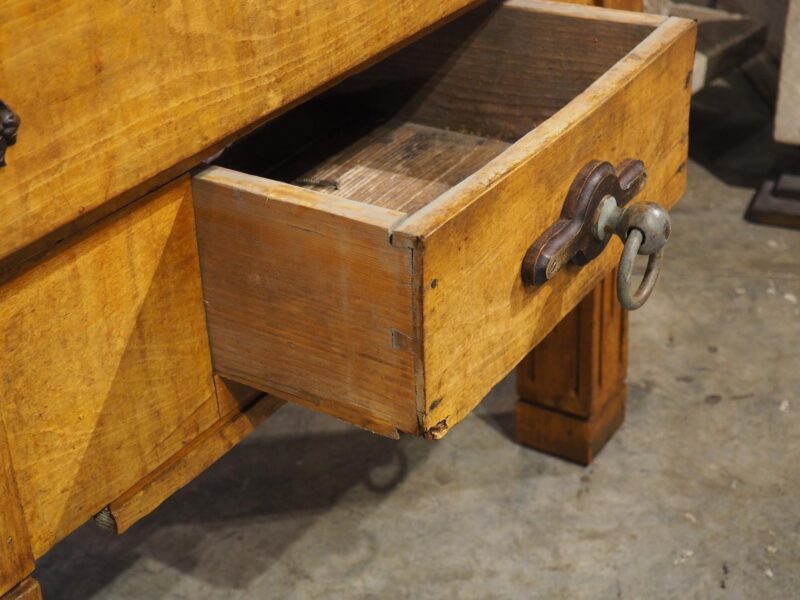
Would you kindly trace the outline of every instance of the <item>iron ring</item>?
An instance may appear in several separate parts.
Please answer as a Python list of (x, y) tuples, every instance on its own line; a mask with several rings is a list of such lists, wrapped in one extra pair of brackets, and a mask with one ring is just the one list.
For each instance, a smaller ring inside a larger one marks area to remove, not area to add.
[(663, 248), (654, 253), (649, 255), (644, 276), (636, 291), (632, 292), (631, 281), (635, 259), (644, 240), (644, 235), (638, 228), (633, 228), (628, 233), (623, 252), (619, 263), (617, 293), (620, 302), (624, 308), (630, 311), (638, 309), (647, 301), (653, 290), (660, 274)]

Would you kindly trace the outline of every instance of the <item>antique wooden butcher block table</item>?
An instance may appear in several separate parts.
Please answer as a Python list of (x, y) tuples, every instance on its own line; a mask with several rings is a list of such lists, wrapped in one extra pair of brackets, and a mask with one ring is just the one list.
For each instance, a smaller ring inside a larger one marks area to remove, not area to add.
[(38, 598), (33, 561), (89, 518), (120, 534), (221, 456), (287, 400), (385, 435), (411, 434), (440, 439), (475, 407), (490, 389), (519, 364), (519, 441), (586, 464), (623, 421), (625, 402), (627, 316), (618, 302), (616, 268), (626, 239), (619, 287), (625, 300), (632, 257), (650, 248), (650, 281), (662, 256), (645, 221), (658, 217), (664, 241), (668, 233), (668, 218), (645, 200), (669, 209), (685, 189), (690, 76), (694, 45), (694, 23), (633, 12), (532, 0), (480, 3), (465, 0), (225, 2), (42, 3), (16, 0), (4, 6), (0, 47), (0, 303), (0, 596)]

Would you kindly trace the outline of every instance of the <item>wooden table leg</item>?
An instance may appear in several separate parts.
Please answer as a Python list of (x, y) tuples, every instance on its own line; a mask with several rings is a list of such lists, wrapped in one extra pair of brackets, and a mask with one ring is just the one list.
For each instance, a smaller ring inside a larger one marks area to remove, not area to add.
[(35, 579), (29, 577), (10, 590), (0, 598), (0, 600), (43, 600), (41, 589), (38, 583)]
[(624, 421), (626, 401), (627, 338), (628, 318), (616, 299), (616, 272), (611, 272), (518, 366), (518, 390), (520, 397), (517, 413), (517, 439), (522, 444), (585, 465), (589, 464)]

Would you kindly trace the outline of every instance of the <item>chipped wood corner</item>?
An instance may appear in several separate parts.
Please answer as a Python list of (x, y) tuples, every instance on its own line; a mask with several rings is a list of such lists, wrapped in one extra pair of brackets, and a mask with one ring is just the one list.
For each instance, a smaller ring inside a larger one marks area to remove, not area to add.
[(423, 431), (423, 438), (430, 440), (440, 440), (447, 434), (450, 429), (446, 418), (441, 420), (434, 425), (429, 427)]

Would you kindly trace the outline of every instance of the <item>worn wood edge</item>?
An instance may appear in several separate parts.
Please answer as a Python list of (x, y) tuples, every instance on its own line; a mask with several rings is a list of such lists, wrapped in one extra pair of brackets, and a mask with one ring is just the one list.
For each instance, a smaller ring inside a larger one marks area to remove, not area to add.
[(43, 598), (39, 582), (29, 576), (1, 597), (0, 600), (41, 600)]
[(668, 17), (656, 14), (644, 13), (612, 7), (573, 4), (556, 0), (505, 0), (505, 6), (522, 9), (531, 12), (544, 13), (588, 20), (597, 20), (614, 23), (658, 26), (664, 22)]
[(171, 186), (176, 185), (190, 177), (186, 172), (175, 177), (169, 178), (155, 186), (127, 197), (127, 203), (115, 207), (97, 218), (93, 219), (71, 235), (62, 238), (43, 248), (36, 254), (22, 257), (19, 261), (0, 259), (0, 285), (4, 285), (57, 254), (82, 242), (129, 215), (137, 210), (146, 203), (156, 201), (161, 193)]
[(401, 219), (405, 217), (406, 213), (388, 208), (374, 205), (304, 188), (287, 183), (241, 172), (223, 167), (212, 166), (194, 176), (192, 180), (194, 185), (212, 185), (234, 190), (244, 191), (262, 196), (271, 201), (281, 202), (321, 211), (333, 215), (357, 221), (370, 225), (387, 228), (387, 243), (390, 228)]
[[(617, 93), (671, 47), (672, 41), (696, 29), (694, 21), (669, 16), (643, 41), (585, 90), (554, 115), (511, 146), (482, 169), (440, 196), (423, 208), (395, 224), (390, 231), (393, 244), (408, 247), (419, 246), (437, 230), (473, 203), (479, 201), (482, 194), (537, 155), (566, 132), (580, 126), (589, 115), (601, 109), (614, 98)], [(536, 0), (537, 4), (545, 4), (544, 0)], [(579, 7), (579, 12), (590, 7)], [(531, 3), (535, 0), (523, 0)], [(635, 16), (639, 13), (629, 13)]]
[(234, 411), (222, 418), (152, 473), (108, 505), (108, 511), (113, 520), (113, 527), (116, 533), (122, 534), (138, 521), (152, 512), (173, 494), (186, 485), (225, 454), (229, 450), (278, 410), (285, 403), (280, 399), (264, 394), (243, 412)]
[(392, 439), (399, 439), (401, 432), (389, 421), (380, 419), (371, 414), (366, 413), (362, 408), (343, 403), (337, 403), (333, 404), (303, 392), (302, 395), (279, 387), (267, 386), (255, 381), (248, 381), (245, 377), (222, 375), (239, 383), (260, 389), (272, 396), (333, 417), (337, 419), (375, 434)]
[[(415, 242), (409, 249), (411, 253), (411, 300), (412, 322), (414, 335), (412, 336), (414, 363), (414, 392), (417, 417), (417, 428), (416, 435), (425, 435), (425, 418), (426, 414), (425, 389), (425, 355), (423, 339), (424, 323), (424, 316), (423, 305), (424, 291), (423, 254), (421, 246)], [(390, 234), (390, 243), (392, 243), (392, 238)]]

